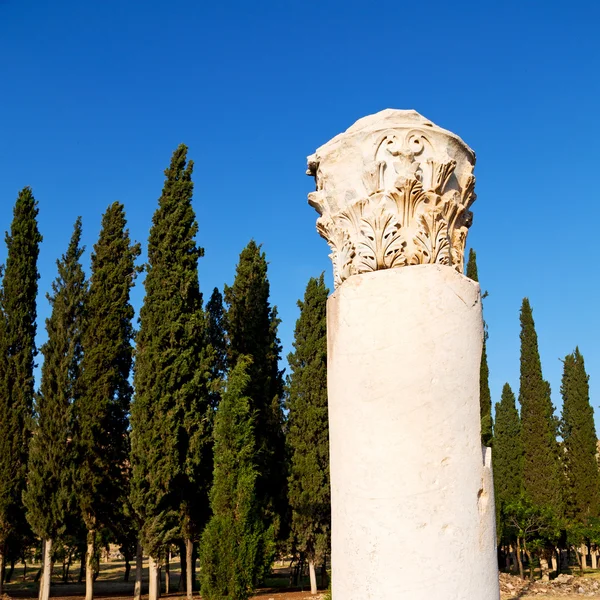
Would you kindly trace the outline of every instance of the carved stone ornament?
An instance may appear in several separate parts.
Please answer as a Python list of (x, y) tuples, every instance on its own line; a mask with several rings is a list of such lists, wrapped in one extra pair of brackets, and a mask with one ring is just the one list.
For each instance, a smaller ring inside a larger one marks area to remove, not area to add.
[(330, 246), (336, 287), (350, 276), (377, 270), (420, 264), (440, 264), (452, 266), (462, 273), (467, 232), (473, 219), (469, 208), (475, 200), (473, 171), (475, 163), (475, 154), (458, 136), (435, 125), (414, 111), (388, 109), (359, 120), (345, 132), (335, 137), (309, 157), (307, 174), (315, 177), (316, 191), (308, 195), (308, 203), (318, 211), (317, 230)]

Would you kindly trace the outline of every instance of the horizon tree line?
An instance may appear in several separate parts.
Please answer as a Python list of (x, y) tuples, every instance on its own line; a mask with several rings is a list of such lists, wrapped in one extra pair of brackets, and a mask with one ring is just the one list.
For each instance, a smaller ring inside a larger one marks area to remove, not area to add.
[[(161, 569), (168, 575), (170, 548), (178, 545), (182, 558), (182, 586), (190, 598), (195, 590), (197, 557), (201, 560), (204, 598), (247, 598), (268, 574), (277, 551), (300, 549), (304, 532), (291, 529), (294, 499), (288, 497), (289, 459), (294, 450), (286, 436), (287, 419), (286, 386), (281, 369), (277, 308), (270, 306), (266, 255), (253, 239), (241, 253), (233, 285), (221, 292), (215, 287), (206, 306), (199, 286), (198, 262), (205, 252), (196, 242), (198, 226), (193, 207), (193, 162), (187, 159), (187, 146), (179, 145), (172, 157), (150, 229), (147, 264), (139, 266), (140, 244), (130, 241), (124, 206), (116, 201), (108, 207), (92, 254), (89, 280), (82, 269), (82, 220), (77, 218), (67, 249), (57, 262), (57, 276), (47, 297), (52, 311), (46, 322), (48, 338), (41, 349), (44, 358), (39, 391), (34, 386), (37, 280), (40, 237), (37, 223), (38, 205), (29, 187), (19, 193), (7, 242), (8, 254), (0, 295), (0, 592), (5, 579), (5, 565), (40, 540), (43, 547), (39, 599), (49, 598), (53, 561), (60, 547), (82, 556), (80, 578), (85, 575), (87, 600), (93, 598), (101, 548), (109, 541), (119, 544), (128, 564), (136, 556), (135, 596), (140, 599), (142, 552), (149, 556), (151, 600), (159, 598)], [(144, 270), (145, 297), (135, 332), (130, 293), (137, 277)], [(321, 459), (314, 469), (321, 469), (322, 486), (328, 486), (328, 462)], [(321, 542), (318, 550), (310, 546), (311, 565), (329, 547)], [(321, 512), (328, 488), (318, 498)], [(299, 494), (302, 488), (298, 475), (293, 478)], [(320, 428), (327, 432), (327, 420), (321, 416)]]
[[(550, 573), (568, 567), (572, 551), (582, 571), (586, 566), (586, 556), (591, 554), (594, 568), (600, 551), (600, 474), (598, 458), (598, 444), (589, 392), (589, 377), (586, 371), (583, 357), (578, 347), (564, 357), (561, 390), (563, 403), (560, 417), (556, 416), (552, 402), (550, 384), (543, 377), (532, 307), (528, 298), (524, 298), (520, 309), (520, 375), (518, 399), (519, 411), (514, 393), (507, 382), (503, 387), (500, 401), (495, 406), (495, 423), (491, 418), (491, 399), (486, 390), (488, 373), (484, 340), (481, 375), (481, 404), (482, 444), (487, 438), (492, 448), (498, 545), (505, 563), (500, 566), (516, 571), (524, 578), (524, 561), (529, 562), (529, 577), (534, 578), (534, 566), (539, 565), (543, 579), (549, 579)], [(477, 280), (476, 253), (471, 249), (467, 271)]]

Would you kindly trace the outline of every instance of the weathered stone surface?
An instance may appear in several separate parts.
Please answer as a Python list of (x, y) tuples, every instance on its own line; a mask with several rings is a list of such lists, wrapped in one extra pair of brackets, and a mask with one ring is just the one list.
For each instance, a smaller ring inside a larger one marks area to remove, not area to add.
[(504, 573), (499, 575), (501, 598), (505, 600), (512, 598), (521, 598), (526, 599), (538, 597), (559, 597), (572, 598), (577, 595), (583, 595), (589, 597), (600, 597), (600, 583), (596, 578), (574, 576), (562, 573), (548, 583), (540, 580), (532, 581)]
[(317, 190), (309, 195), (309, 202), (321, 215), (317, 222), (317, 230), (331, 245), (335, 287), (350, 276), (383, 269), (430, 263), (452, 266), (462, 274), (467, 231), (473, 217), (469, 209), (475, 199), (473, 170), (476, 155), (458, 136), (435, 125), (413, 110), (396, 110), (388, 109), (359, 120), (353, 126), (318, 149), (308, 160), (308, 174), (315, 177)]
[(445, 265), (421, 265), (410, 268), (387, 270), (353, 276), (340, 285), (328, 300), (328, 385), (330, 429), (332, 525), (332, 587), (334, 600), (498, 600), (499, 594), (495, 540), (495, 518), (490, 449), (483, 449), (480, 442), (479, 377), (483, 330), (479, 285)]

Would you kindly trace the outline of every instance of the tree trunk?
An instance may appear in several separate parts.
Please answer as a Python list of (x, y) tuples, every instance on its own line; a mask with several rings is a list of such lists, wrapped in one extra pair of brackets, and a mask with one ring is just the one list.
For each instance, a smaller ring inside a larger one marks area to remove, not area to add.
[(317, 585), (315, 567), (314, 559), (312, 557), (308, 562), (309, 568), (309, 572), (311, 591), (312, 596), (317, 594)]
[(125, 561), (125, 569), (123, 582), (129, 582), (130, 573), (131, 569), (131, 564), (129, 559), (129, 555), (124, 557)]
[(23, 572), (22, 581), (24, 582), (26, 579), (27, 568), (27, 564), (25, 559), (23, 556), (22, 560), (23, 566)]
[(136, 554), (136, 571), (135, 575), (134, 596), (134, 600), (141, 600), (142, 588), (143, 564), (143, 550), (142, 545), (140, 540), (138, 540)]
[(165, 594), (170, 594), (170, 563), (171, 553), (170, 546), (168, 546), (165, 553)]
[(591, 558), (591, 566), (593, 570), (597, 569), (597, 551), (596, 547), (593, 547), (590, 552)]
[(38, 580), (39, 581), (38, 594), (38, 600), (42, 600), (43, 592), (43, 584), (44, 582), (43, 575), (45, 556), (45, 551), (46, 541), (42, 539), (42, 544), (41, 565)]
[(328, 588), (327, 587), (327, 572), (326, 568), (327, 562), (326, 555), (323, 559), (323, 561), (321, 571), (321, 587), (324, 589)]
[(85, 600), (93, 600), (94, 592), (94, 564), (95, 542), (95, 535), (96, 533), (94, 529), (88, 531), (87, 538), (86, 565), (86, 589)]
[(534, 569), (533, 558), (531, 552), (530, 552), (525, 549), (525, 553), (528, 559), (529, 564), (530, 580), (534, 582)]
[(72, 564), (73, 552), (74, 551), (70, 550), (68, 556), (66, 575), (65, 583), (68, 583), (69, 579), (70, 568)]
[(186, 582), (186, 597), (190, 600), (193, 596), (193, 543), (191, 539), (185, 539), (186, 555), (186, 573), (187, 577)]
[(295, 586), (299, 586), (301, 582), (302, 575), (304, 570), (304, 558), (300, 557), (298, 561), (295, 572), (294, 577), (294, 584)]
[(180, 592), (185, 591), (187, 582), (186, 554), (186, 550), (185, 543), (181, 542), (179, 544), (180, 568), (180, 576), (178, 590)]
[(5, 570), (5, 561), (4, 550), (2, 546), (0, 546), (0, 597), (3, 593), (4, 572)]
[(12, 558), (10, 563), (10, 567), (9, 570), (4, 579), (5, 583), (9, 583), (11, 580), (14, 572), (15, 560), (16, 559)]
[(50, 590), (52, 570), (52, 539), (48, 539), (44, 541), (43, 564), (42, 568), (43, 570), (41, 582), (40, 586), (41, 590), (40, 595), (40, 600), (48, 600), (50, 596)]
[(518, 567), (519, 571), (519, 575), (521, 579), (525, 579), (524, 575), (524, 571), (522, 557), (521, 549), (520, 540), (521, 539), (517, 538), (517, 547), (516, 554)]
[(149, 593), (148, 600), (158, 600), (160, 597), (160, 578), (159, 561), (153, 557), (149, 555)]

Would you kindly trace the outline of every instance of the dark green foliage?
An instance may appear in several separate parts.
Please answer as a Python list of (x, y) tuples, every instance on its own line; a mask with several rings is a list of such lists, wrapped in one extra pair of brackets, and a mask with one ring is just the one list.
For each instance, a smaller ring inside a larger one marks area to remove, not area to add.
[(330, 519), (329, 438), (327, 394), (327, 343), (326, 304), (329, 291), (324, 283), (324, 278), (322, 273), (318, 279), (311, 278), (308, 283), (303, 301), (299, 301), (300, 316), (296, 323), (295, 332), (294, 351), (288, 357), (291, 373), (288, 379), (288, 433), (287, 438), (290, 449), (291, 461), (289, 480), (289, 501), (292, 511), (292, 530), (294, 547), (311, 560), (319, 560), (328, 554), (330, 543)]
[(129, 454), (128, 417), (132, 389), (129, 379), (133, 355), (132, 341), (133, 333), (132, 319), (134, 311), (128, 299), (138, 271), (134, 263), (140, 252), (139, 244), (131, 245), (123, 205), (116, 202), (109, 206), (102, 218), (101, 230), (91, 258), (91, 274), (89, 290), (86, 301), (86, 318), (82, 339), (84, 351), (81, 378), (81, 392), (74, 403), (75, 421), (75, 444), (77, 455), (76, 487), (79, 505), (88, 530), (95, 530), (98, 526), (112, 527), (127, 487), (127, 462)]
[(522, 488), (522, 469), (523, 453), (520, 421), (514, 394), (507, 382), (503, 388), (500, 402), (495, 405), (495, 417), (493, 462), (495, 499), (499, 533), (503, 530), (502, 526), (506, 509), (509, 505), (518, 501), (521, 496)]
[[(484, 322), (485, 333), (484, 337), (480, 369), (480, 408), (481, 430), (481, 438), (483, 446), (491, 446), (493, 438), (493, 424), (491, 411), (492, 407), (491, 393), (489, 386), (489, 370), (487, 358), (487, 329)], [(479, 283), (475, 251), (470, 249), (466, 272), (467, 277)]]
[(597, 443), (593, 411), (589, 397), (589, 385), (583, 357), (577, 347), (574, 352), (565, 357), (561, 389), (563, 404), (560, 432), (563, 440), (567, 486), (568, 515), (580, 523), (586, 523), (592, 518), (600, 516), (600, 476), (596, 459)]
[(69, 519), (69, 513), (73, 511), (73, 491), (72, 406), (79, 389), (78, 384), (82, 354), (82, 332), (84, 304), (87, 292), (87, 284), (80, 260), (84, 250), (80, 247), (81, 231), (81, 218), (75, 222), (74, 231), (66, 253), (57, 261), (58, 275), (52, 286), (52, 294), (46, 295), (52, 307), (51, 317), (46, 320), (47, 340), (41, 349), (44, 356), (40, 392), (37, 397), (37, 424), (30, 445), (27, 488), (23, 495), (23, 500), (27, 510), (27, 518), (32, 529), (42, 539), (54, 538), (64, 533)]
[(226, 389), (217, 411), (214, 432), (214, 481), (210, 496), (213, 515), (202, 537), (201, 554), (201, 593), (204, 600), (244, 600), (250, 597), (264, 569), (263, 563), (265, 535), (256, 494), (256, 487), (259, 475), (256, 464), (255, 417), (248, 391), (251, 386), (249, 357), (239, 356), (236, 364), (229, 374)]
[(562, 477), (557, 444), (557, 425), (551, 400), (549, 383), (543, 380), (536, 332), (531, 307), (527, 298), (524, 298), (521, 309), (520, 318), (521, 323), (520, 382), (519, 402), (521, 407), (521, 425), (523, 449), (523, 489), (529, 500), (539, 507), (547, 507), (553, 509), (557, 515), (562, 515), (562, 486), (564, 482)]
[[(548, 557), (548, 552), (553, 552), (560, 538), (562, 523), (554, 510), (550, 507), (536, 504), (526, 497), (522, 497), (507, 506), (505, 510), (506, 528), (508, 532), (508, 537), (516, 542), (517, 551), (519, 555), (521, 550), (528, 554), (539, 557), (544, 554)], [(518, 558), (521, 575), (523, 578), (523, 568), (522, 563)], [(530, 563), (531, 578), (533, 578), (533, 569)]]
[(500, 402), (496, 404), (496, 416), (493, 459), (494, 469), (494, 478), (496, 486), (496, 501), (505, 505), (515, 501), (520, 497), (522, 490), (522, 470), (523, 452), (520, 420), (513, 391), (507, 382), (503, 388)]
[(13, 408), (10, 398), (7, 393), (7, 374), (8, 367), (6, 339), (6, 324), (4, 312), (0, 316), (0, 469), (0, 554), (6, 551), (5, 545), (13, 532), (14, 521), (13, 517), (15, 510), (18, 510), (17, 495), (21, 489), (19, 485), (19, 471), (12, 465), (17, 465), (20, 457), (20, 447), (19, 422), (17, 410)]
[(2, 283), (0, 333), (0, 553), (5, 542), (12, 533), (21, 537), (26, 534), (27, 527), (21, 493), (25, 490), (28, 449), (32, 425), (34, 390), (33, 368), (36, 351), (35, 345), (36, 325), (36, 301), (38, 286), (37, 260), (42, 239), (37, 226), (38, 207), (30, 188), (25, 188), (19, 193), (14, 209), (10, 233), (5, 234), (8, 252), (6, 266)]
[(214, 288), (213, 292), (206, 306), (207, 328), (207, 342), (213, 350), (213, 362), (210, 370), (211, 392), (211, 404), (215, 409), (220, 399), (220, 390), (225, 377), (227, 366), (227, 352), (225, 328), (225, 317), (222, 296), (218, 288)]
[(278, 321), (276, 307), (271, 308), (269, 302), (269, 283), (267, 277), (267, 264), (265, 255), (254, 241), (250, 242), (241, 253), (233, 286), (225, 288), (225, 299), (228, 306), (226, 321), (229, 342), (228, 351), (228, 365), (235, 365), (241, 355), (249, 355), (252, 360), (248, 372), (250, 380), (247, 392), (255, 418), (254, 430), (256, 439), (257, 466), (258, 470), (257, 497), (267, 525), (274, 522), (277, 533), (281, 535), (281, 515), (285, 513), (286, 489), (285, 448), (282, 405), (283, 387), (282, 373), (277, 366), (281, 349), (277, 333)]
[(132, 406), (132, 504), (141, 521), (145, 549), (156, 558), (161, 547), (180, 534), (187, 539), (197, 538), (209, 516), (208, 494), (212, 473), (212, 442), (209, 385), (212, 351), (206, 342), (206, 325), (198, 279), (198, 261), (204, 250), (196, 245), (195, 238), (198, 227), (192, 204), (192, 160), (186, 163), (187, 147), (181, 144), (173, 154), (149, 236), (147, 274), (145, 281), (146, 294), (140, 316), (140, 329), (136, 339), (135, 396)]

